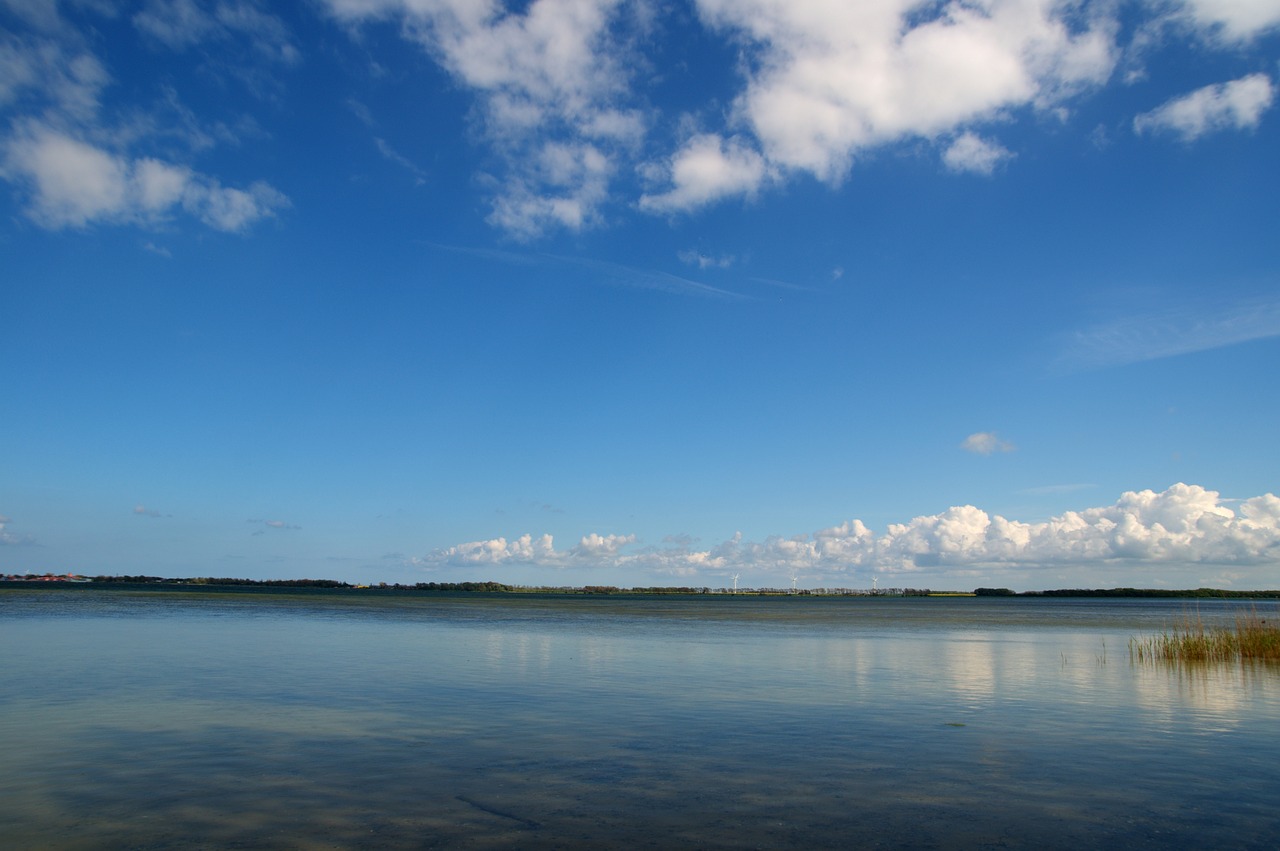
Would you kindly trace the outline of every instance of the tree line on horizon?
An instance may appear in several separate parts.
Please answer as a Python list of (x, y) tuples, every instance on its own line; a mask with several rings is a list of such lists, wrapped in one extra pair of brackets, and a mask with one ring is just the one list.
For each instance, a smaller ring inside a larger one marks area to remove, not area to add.
[[(562, 586), (521, 586), (492, 581), (393, 583), (383, 582), (361, 585), (330, 579), (254, 579), (231, 577), (206, 577), (172, 578), (144, 575), (102, 575), (77, 578), (82, 582), (109, 584), (154, 584), (174, 586), (263, 587), (480, 593), (550, 593), (592, 595), (717, 595), (758, 596), (865, 596), (868, 592), (849, 589), (804, 589), (766, 588), (740, 589), (732, 593), (723, 588), (684, 586), (639, 586), (628, 588), (610, 585)], [(1054, 589), (1020, 592), (1001, 587), (978, 587), (971, 593), (978, 597), (1206, 598), (1261, 599), (1280, 599), (1280, 590), (1233, 590), (1202, 587), (1194, 589), (1163, 589), (1120, 587), (1105, 589)], [(873, 596), (930, 596), (936, 593), (928, 589), (881, 589)], [(38, 581), (51, 575), (11, 575), (2, 577), (7, 581)], [(936, 592), (940, 594), (963, 594), (967, 592)]]

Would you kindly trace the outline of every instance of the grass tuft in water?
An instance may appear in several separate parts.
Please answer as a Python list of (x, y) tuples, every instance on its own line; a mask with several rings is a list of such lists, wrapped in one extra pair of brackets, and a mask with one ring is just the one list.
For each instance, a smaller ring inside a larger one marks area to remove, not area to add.
[(1280, 622), (1259, 617), (1256, 611), (1237, 617), (1235, 627), (1206, 627), (1198, 617), (1193, 621), (1188, 617), (1179, 628), (1154, 636), (1129, 639), (1130, 658), (1140, 662), (1171, 662), (1202, 663), (1245, 661), (1280, 661)]

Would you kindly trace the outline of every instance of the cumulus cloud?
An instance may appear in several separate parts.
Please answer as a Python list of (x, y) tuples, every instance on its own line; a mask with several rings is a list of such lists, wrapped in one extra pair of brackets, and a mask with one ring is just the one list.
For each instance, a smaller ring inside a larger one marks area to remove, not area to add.
[[(732, 155), (721, 148), (719, 136), (696, 136), (672, 159), (668, 171), (671, 189), (642, 199), (642, 206), (660, 211), (697, 207), (726, 196), (754, 191), (770, 171), (804, 172), (829, 183), (842, 182), (859, 152), (908, 138), (935, 138), (1018, 107), (1054, 108), (1079, 91), (1105, 83), (1116, 63), (1115, 24), (1105, 13), (1045, 0), (975, 4), (952, 2), (924, 6), (911, 0), (840, 4), (778, 0), (698, 0), (699, 14), (709, 26), (742, 42), (750, 59), (745, 90), (735, 104), (734, 120), (750, 130), (759, 148), (739, 143)], [(952, 156), (956, 162), (994, 166), (1000, 148), (987, 141), (983, 147), (966, 140)]]
[(29, 187), (28, 216), (46, 228), (83, 227), (92, 223), (154, 223), (181, 208), (219, 231), (241, 231), (259, 219), (270, 216), (289, 203), (283, 195), (265, 183), (255, 183), (246, 190), (223, 187), (218, 182), (182, 166), (154, 159), (122, 157), (42, 125), (32, 124), (10, 138), (4, 146), (3, 175)]
[(387, 19), (400, 21), (404, 35), (418, 43), (459, 81), (480, 96), (478, 111), (485, 134), (508, 172), (490, 181), (496, 198), (489, 221), (520, 237), (533, 237), (554, 226), (576, 230), (598, 222), (618, 156), (641, 140), (647, 127), (642, 112), (630, 104), (629, 34), (643, 16), (632, 16), (622, 0), (535, 0), (520, 11), (508, 11), (495, 0), (472, 2), (412, 2), (408, 0), (327, 0), (332, 15), (352, 25)]
[(634, 543), (636, 539), (636, 535), (607, 535), (603, 536), (594, 533), (582, 537), (578, 545), (571, 550), (572, 555), (579, 557), (596, 557), (616, 555), (623, 546)]
[(245, 190), (221, 186), (215, 179), (199, 174), (184, 166), (146, 157), (134, 158), (120, 155), (37, 122), (28, 122), (3, 143), (0, 175), (28, 189), (27, 215), (45, 228), (82, 227), (96, 223), (155, 223), (182, 209), (215, 229), (235, 233), (289, 205), (285, 196), (266, 183), (255, 183)]
[[(196, 148), (213, 145), (213, 137), (194, 127), (160, 128), (150, 116), (133, 114), (124, 123), (113, 123), (104, 117), (103, 94), (112, 81), (103, 63), (80, 45), (77, 36), (64, 34), (59, 38), (0, 36), (0, 110), (16, 112), (0, 135), (0, 177), (25, 195), (27, 217), (47, 229), (80, 228), (96, 224), (157, 224), (182, 211), (221, 231), (239, 231), (289, 205), (284, 195), (263, 181), (243, 189), (224, 186), (215, 178), (198, 172), (186, 164), (147, 155), (138, 149), (155, 136), (183, 136)], [(170, 94), (166, 108), (178, 111), (187, 125), (192, 120)]]
[(1225, 83), (1210, 85), (1169, 101), (1154, 110), (1138, 115), (1134, 120), (1134, 130), (1139, 133), (1165, 131), (1173, 133), (1190, 142), (1210, 132), (1233, 129), (1249, 129), (1257, 126), (1263, 114), (1273, 103), (1275, 92), (1271, 77), (1262, 73), (1256, 73)]
[(139, 503), (133, 508), (133, 512), (135, 515), (144, 516), (155, 518), (159, 518), (165, 516), (159, 511), (152, 508), (148, 508), (143, 504)]
[[(377, 20), (394, 23), (476, 97), (476, 123), (502, 167), (479, 177), (494, 195), (488, 221), (518, 237), (531, 239), (553, 229), (579, 230), (602, 223), (620, 177), (637, 171), (644, 187), (635, 206), (652, 214), (670, 215), (741, 197), (804, 175), (835, 185), (846, 179), (857, 159), (883, 146), (922, 140), (938, 145), (949, 170), (990, 174), (1014, 155), (997, 140), (974, 132), (1028, 111), (1066, 117), (1076, 97), (1107, 84), (1125, 51), (1155, 32), (1194, 32), (1203, 45), (1236, 47), (1275, 26), (1280, 14), (1273, 0), (1181, 0), (1144, 7), (1136, 22), (1122, 21), (1116, 4), (1049, 0), (994, 0), (990, 2), (894, 0), (836, 3), (825, 0), (694, 0), (704, 26), (739, 47), (741, 84), (728, 109), (715, 105), (677, 117), (674, 147), (656, 151), (648, 137), (659, 113), (648, 106), (636, 69), (644, 68), (643, 45), (662, 9), (624, 0), (534, 0), (528, 3), (444, 0), (325, 0), (332, 16), (356, 29)], [(1185, 113), (1199, 111), (1204, 127), (1255, 122), (1262, 109), (1260, 79), (1246, 86), (1208, 94), (1167, 114), (1155, 110), (1137, 123), (1152, 130), (1169, 120), (1193, 127)], [(1135, 28), (1145, 35), (1126, 46), (1122, 42)]]
[(952, 141), (943, 154), (943, 161), (950, 170), (957, 172), (971, 172), (988, 175), (992, 174), (1000, 162), (1013, 156), (1011, 152), (996, 143), (986, 140), (971, 132), (965, 132)]
[(1199, 28), (1207, 29), (1216, 35), (1232, 41), (1246, 41), (1280, 26), (1280, 5), (1272, 0), (1184, 0), (1177, 11)]
[(837, 576), (869, 571), (887, 575), (937, 571), (969, 575), (973, 569), (1033, 569), (1066, 566), (1097, 567), (1215, 565), (1257, 566), (1280, 563), (1280, 499), (1270, 493), (1235, 503), (1203, 487), (1178, 483), (1159, 493), (1149, 490), (1126, 492), (1112, 505), (1073, 511), (1039, 522), (1022, 522), (990, 514), (972, 505), (954, 506), (942, 512), (891, 525), (879, 536), (857, 519), (808, 534), (770, 537), (758, 542), (745, 542), (740, 534), (706, 550), (694, 549), (687, 538), (665, 542), (663, 547), (637, 547), (635, 536), (587, 535), (573, 551), (556, 550), (549, 534), (536, 539), (527, 534), (511, 542), (498, 538), (438, 550), (412, 562), (424, 567), (519, 564), (562, 567), (589, 561), (595, 567), (633, 569), (674, 576), (747, 571), (789, 576), (798, 573)]
[(413, 563), (423, 565), (498, 565), (515, 563), (536, 564), (543, 566), (562, 566), (568, 557), (568, 553), (555, 550), (552, 536), (545, 534), (535, 540), (529, 533), (510, 541), (503, 537), (482, 541), (470, 542), (435, 551), (420, 559), (412, 559)]
[(984, 455), (990, 455), (997, 452), (1009, 452), (1014, 451), (1015, 445), (1001, 438), (995, 432), (978, 432), (967, 436), (961, 444), (961, 448), (972, 453)]
[(740, 139), (725, 139), (715, 134), (701, 134), (693, 137), (660, 168), (655, 173), (674, 186), (665, 192), (643, 195), (639, 202), (641, 209), (658, 212), (676, 211), (701, 206), (726, 196), (751, 194), (763, 183), (767, 172), (764, 158)]

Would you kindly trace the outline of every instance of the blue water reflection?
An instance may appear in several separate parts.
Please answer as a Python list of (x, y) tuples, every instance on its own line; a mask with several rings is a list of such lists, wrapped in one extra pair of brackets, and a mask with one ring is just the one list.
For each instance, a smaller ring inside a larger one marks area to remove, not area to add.
[(1177, 668), (1129, 664), (1127, 639), (1169, 627), (1189, 615), (1226, 623), (1242, 608), (1220, 600), (1195, 608), (1167, 601), (456, 598), (24, 591), (0, 593), (0, 749), (0, 832), (17, 847), (316, 846), (568, 847), (614, 845), (781, 848), (851, 846), (967, 848), (986, 845), (1270, 848), (1280, 832), (1280, 671), (1263, 667)]

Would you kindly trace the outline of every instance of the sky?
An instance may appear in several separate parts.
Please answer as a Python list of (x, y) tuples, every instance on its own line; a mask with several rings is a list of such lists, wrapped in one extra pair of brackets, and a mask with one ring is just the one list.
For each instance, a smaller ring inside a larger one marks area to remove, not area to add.
[(321, 0), (284, 4), (237, 0), (0, 0), (0, 572), (339, 579), (355, 583), (485, 580), (535, 585), (857, 588), (1280, 587), (1280, 207), (1280, 0), (1067, 1), (738, 0)]

